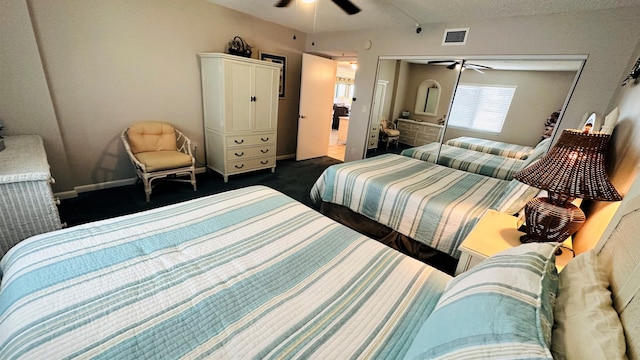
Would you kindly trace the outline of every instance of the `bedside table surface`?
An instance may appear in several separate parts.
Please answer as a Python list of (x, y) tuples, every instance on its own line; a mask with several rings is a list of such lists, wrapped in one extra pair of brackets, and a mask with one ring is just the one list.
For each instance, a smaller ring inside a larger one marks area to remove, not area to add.
[[(468, 253), (473, 257), (486, 258), (492, 255), (509, 248), (521, 245), (519, 238), (525, 232), (518, 231), (516, 227), (518, 220), (515, 216), (493, 210), (488, 210), (461, 244), (458, 250)], [(572, 252), (564, 249), (561, 255), (556, 256), (556, 264), (559, 271), (573, 258)], [(564, 245), (571, 248), (571, 237), (565, 241)]]

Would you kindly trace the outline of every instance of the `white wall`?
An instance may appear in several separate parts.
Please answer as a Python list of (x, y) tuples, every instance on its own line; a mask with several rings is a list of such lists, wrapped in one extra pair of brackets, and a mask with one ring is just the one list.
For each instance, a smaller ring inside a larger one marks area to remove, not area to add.
[(38, 46), (30, 19), (29, 10), (25, 1), (21, 0), (2, 0), (0, 4), (0, 12), (2, 19), (0, 26), (0, 121), (5, 127), (2, 135), (23, 134), (40, 134), (43, 138), (46, 150), (49, 154), (49, 162), (54, 171), (53, 175), (58, 184), (69, 184), (71, 177), (67, 160), (65, 146), (58, 125), (56, 113), (49, 89), (46, 76), (38, 50)]
[(126, 157), (119, 139), (120, 132), (130, 124), (139, 120), (156, 119), (172, 123), (199, 144), (198, 162), (204, 163), (204, 145), (200, 75), (197, 53), (202, 52), (225, 52), (229, 41), (237, 34), (254, 47), (253, 57), (258, 58), (259, 50), (287, 56), (286, 98), (279, 102), (279, 114), (277, 154), (281, 157), (295, 154), (301, 61), (306, 35), (298, 33), (297, 40), (292, 40), (293, 30), (267, 22), (200, 0), (129, 0), (99, 1), (71, 0), (3, 0), (0, 27), (2, 54), (0, 61), (0, 86), (3, 95), (0, 101), (0, 119), (7, 126), (3, 134), (38, 134), (44, 136), (53, 175), (58, 181), (54, 186), (55, 192), (70, 191), (79, 187), (135, 177), (133, 168)]
[[(624, 198), (634, 181), (640, 181), (638, 175), (640, 163), (640, 84), (629, 83), (628, 85), (618, 88), (607, 109), (605, 115), (617, 107), (620, 113), (616, 127), (613, 132), (607, 158), (607, 171), (611, 182)], [(609, 221), (620, 205), (620, 202), (594, 202), (586, 210), (588, 222), (574, 238), (574, 247), (578, 247), (579, 251), (593, 247), (600, 237)], [(616, 83), (619, 85), (640, 56), (640, 43), (638, 43), (632, 56), (626, 66), (626, 70)]]

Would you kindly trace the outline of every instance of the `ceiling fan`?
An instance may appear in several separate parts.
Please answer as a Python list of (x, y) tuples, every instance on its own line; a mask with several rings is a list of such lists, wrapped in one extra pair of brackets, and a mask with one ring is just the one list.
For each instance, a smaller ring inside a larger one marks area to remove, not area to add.
[[(493, 68), (488, 66), (478, 64), (474, 64), (466, 62), (464, 62), (464, 68), (467, 69), (471, 69), (478, 72), (483, 73), (482, 69), (483, 70), (489, 70)], [(448, 69), (455, 69), (457, 65), (458, 66), (461, 65), (461, 61), (453, 60), (439, 60), (435, 61), (429, 61), (428, 64), (433, 64), (452, 63), (448, 65), (447, 66)]]
[[(351, 1), (347, 0), (330, 0), (333, 2), (350, 15), (353, 15), (359, 12), (360, 12), (360, 8), (354, 5)], [(291, 2), (291, 0), (280, 0), (274, 5), (277, 7), (284, 7), (288, 6)]]

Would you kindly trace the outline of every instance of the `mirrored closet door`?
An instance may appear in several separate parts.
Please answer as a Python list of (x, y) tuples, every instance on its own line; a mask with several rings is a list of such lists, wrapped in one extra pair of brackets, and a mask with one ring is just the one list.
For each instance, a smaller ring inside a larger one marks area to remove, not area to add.
[[(556, 116), (559, 124), (562, 110), (568, 101), (575, 85), (584, 62), (584, 56), (494, 56), (490, 57), (449, 58), (435, 57), (383, 57), (379, 59), (378, 80), (387, 81), (387, 95), (378, 117), (391, 120), (400, 132), (400, 146), (405, 148), (433, 144), (434, 152), (439, 153), (440, 144), (454, 138), (464, 136), (529, 146), (535, 146), (542, 138), (543, 133), (550, 130), (546, 125)], [(381, 119), (371, 118), (371, 128), (375, 127)], [(369, 144), (369, 157), (373, 146)]]

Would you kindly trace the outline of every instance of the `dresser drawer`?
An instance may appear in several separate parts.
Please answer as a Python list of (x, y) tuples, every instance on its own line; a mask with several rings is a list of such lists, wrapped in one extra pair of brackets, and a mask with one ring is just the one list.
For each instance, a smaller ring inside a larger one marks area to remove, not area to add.
[(369, 138), (372, 140), (377, 140), (379, 137), (379, 132), (378, 130), (374, 131), (372, 130), (369, 135)]
[(419, 133), (432, 135), (435, 136), (436, 136), (440, 133), (440, 129), (435, 127), (429, 126), (423, 126), (419, 129)]
[(257, 158), (239, 160), (229, 161), (226, 164), (226, 172), (229, 174), (241, 173), (254, 170), (260, 169), (271, 168), (276, 166), (276, 158), (274, 153), (274, 155)]
[(436, 134), (432, 134), (418, 133), (416, 139), (416, 144), (421, 145), (423, 145), (429, 143), (438, 141), (437, 135)]
[(244, 159), (248, 158), (269, 156), (275, 153), (275, 145), (265, 145), (263, 146), (246, 147), (240, 148), (230, 149), (226, 151), (228, 161), (231, 161), (239, 159)]
[(247, 146), (260, 145), (271, 144), (275, 144), (275, 133), (266, 133), (264, 134), (258, 134), (238, 135), (230, 136), (226, 137), (226, 146), (230, 148), (235, 147)]
[(412, 127), (413, 126), (409, 123), (398, 121), (397, 124), (397, 129), (402, 132), (403, 131), (411, 131)]
[(400, 136), (398, 141), (401, 143), (413, 146), (415, 146), (415, 136), (412, 136), (406, 135), (401, 132)]

